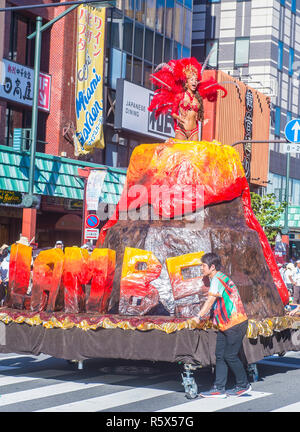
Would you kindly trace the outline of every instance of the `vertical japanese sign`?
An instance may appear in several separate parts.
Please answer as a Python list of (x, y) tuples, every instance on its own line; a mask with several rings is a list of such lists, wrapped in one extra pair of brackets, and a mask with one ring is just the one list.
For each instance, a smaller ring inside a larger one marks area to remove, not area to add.
[(76, 92), (76, 124), (75, 145), (78, 154), (84, 154), (91, 151), (94, 148), (104, 148), (103, 125), (103, 83), (104, 61), (105, 14), (105, 9), (96, 9), (90, 6), (84, 6), (82, 5), (78, 7), (78, 19), (77, 24), (78, 28), (77, 43), (77, 69)]
[(86, 194), (86, 202), (87, 210), (97, 210), (100, 198), (101, 195), (105, 177), (106, 177), (106, 170), (104, 171), (98, 171), (94, 170), (90, 172), (87, 183)]

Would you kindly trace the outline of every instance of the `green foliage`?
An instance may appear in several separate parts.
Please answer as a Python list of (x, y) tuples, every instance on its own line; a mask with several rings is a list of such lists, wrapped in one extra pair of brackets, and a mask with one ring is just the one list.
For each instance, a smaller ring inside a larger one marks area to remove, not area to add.
[(285, 202), (279, 203), (281, 204), (276, 203), (276, 198), (275, 194), (268, 194), (261, 196), (251, 191), (251, 198), (252, 208), (254, 213), (256, 217), (263, 229), (267, 237), (270, 244), (273, 245), (275, 244), (275, 239), (276, 235), (280, 230), (280, 228), (274, 227), (275, 223), (279, 220), (281, 215), (284, 211), (286, 207), (287, 203)]

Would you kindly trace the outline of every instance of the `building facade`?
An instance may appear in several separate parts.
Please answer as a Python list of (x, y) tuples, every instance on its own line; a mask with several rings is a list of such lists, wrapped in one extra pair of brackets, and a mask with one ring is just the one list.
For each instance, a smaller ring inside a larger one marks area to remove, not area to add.
[[(271, 107), (270, 140), (285, 140), (284, 130), (288, 121), (299, 118), (300, 114), (299, 70), (300, 66), (300, 0), (194, 0), (192, 42), (192, 55), (202, 61), (213, 48), (209, 61), (209, 67), (220, 69), (270, 97)], [(280, 143), (270, 144), (269, 173), (268, 185), (261, 193), (275, 193), (278, 199), (284, 199), (285, 194), (286, 172), (287, 163), (286, 144)], [(300, 229), (300, 153), (295, 153), (291, 155), (290, 167), (289, 196), (290, 210), (299, 214), (299, 224), (291, 212), (289, 227), (291, 231), (291, 240)]]
[[(81, 241), (84, 189), (84, 180), (79, 174), (79, 170), (103, 167), (107, 170), (103, 188), (102, 199), (106, 204), (116, 204), (122, 189), (126, 171), (103, 166), (104, 152), (99, 152), (96, 159), (75, 156), (73, 139), (75, 119), (75, 93), (77, 18), (76, 8), (66, 15), (42, 33), (41, 60), (40, 68), (42, 76), (49, 80), (48, 92), (42, 94), (42, 99), (48, 102), (48, 107), (41, 107), (39, 100), (37, 142), (35, 164), (34, 192), (38, 198), (38, 208), (24, 208), (23, 199), (28, 187), (30, 158), (29, 154), (32, 111), (32, 91), (35, 42), (26, 38), (35, 31), (37, 16), (42, 17), (42, 24), (47, 24), (69, 7), (44, 7), (0, 12), (0, 62), (1, 70), (0, 93), (0, 243), (10, 244), (18, 240), (21, 233), (37, 243), (41, 247), (52, 246), (57, 239), (63, 240), (66, 246), (80, 245)], [(46, 0), (5, 1), (1, 0), (0, 7), (7, 8), (17, 6), (49, 4)]]
[[(80, 240), (80, 227), (79, 218), (75, 224), (75, 216), (81, 217), (84, 182), (77, 173), (83, 168), (104, 167), (107, 171), (102, 199), (108, 204), (115, 204), (122, 188), (125, 171), (133, 148), (142, 142), (153, 142), (153, 135), (146, 130), (137, 131), (135, 126), (115, 128), (115, 107), (119, 105), (116, 99), (118, 78), (133, 86), (134, 93), (142, 92), (148, 98), (152, 88), (148, 77), (158, 64), (171, 59), (191, 56), (192, 0), (116, 0), (116, 7), (106, 9), (105, 63), (104, 84), (104, 127), (105, 149), (97, 149), (89, 154), (76, 156), (73, 138), (76, 126), (75, 113), (76, 81), (77, 9), (73, 10), (42, 33), (41, 72), (49, 80), (48, 109), (39, 109), (38, 120), (37, 154), (36, 161), (39, 165), (35, 170), (34, 192), (40, 197), (40, 203), (37, 209), (26, 209), (22, 207), (22, 195), (28, 191), (30, 133), (32, 114), (32, 103), (26, 98), (32, 85), (34, 58), (34, 41), (26, 38), (35, 31), (37, 16), (41, 16), (44, 24), (52, 20), (69, 7), (31, 8), (0, 13), (1, 32), (0, 39), (0, 66), (15, 74), (14, 80), (1, 74), (0, 91), (0, 242), (12, 243), (18, 239), (21, 231), (31, 239), (37, 233), (35, 240), (43, 247), (58, 238), (65, 240), (67, 245), (78, 244)], [(0, 7), (49, 4), (49, 0), (0, 0)], [(158, 133), (154, 135), (156, 140), (163, 141), (166, 135)], [(68, 213), (71, 217), (68, 223), (64, 218)], [(49, 170), (50, 165), (53, 169), (52, 176)], [(75, 189), (75, 202), (73, 195)]]

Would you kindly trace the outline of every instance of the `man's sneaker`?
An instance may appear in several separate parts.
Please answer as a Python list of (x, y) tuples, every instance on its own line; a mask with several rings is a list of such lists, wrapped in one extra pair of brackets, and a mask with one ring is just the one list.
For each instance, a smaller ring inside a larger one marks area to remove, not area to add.
[(244, 394), (249, 393), (252, 389), (251, 385), (249, 384), (245, 385), (247, 386), (236, 386), (232, 389), (226, 390), (226, 394), (229, 396), (240, 396)]
[(226, 398), (226, 394), (225, 389), (218, 389), (218, 388), (214, 386), (211, 390), (204, 392), (199, 393), (200, 396), (206, 398)]

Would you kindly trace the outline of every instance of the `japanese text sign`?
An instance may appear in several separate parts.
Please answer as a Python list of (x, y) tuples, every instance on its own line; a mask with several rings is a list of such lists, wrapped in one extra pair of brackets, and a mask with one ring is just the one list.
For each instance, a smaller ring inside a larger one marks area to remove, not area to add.
[[(11, 101), (29, 106), (32, 106), (33, 100), (34, 70), (26, 66), (24, 66), (6, 59), (2, 59), (2, 78), (0, 86), (0, 97)], [(51, 82), (51, 76), (47, 74), (40, 72), (39, 79), (39, 84), (38, 107), (43, 110), (49, 112), (50, 108)]]

